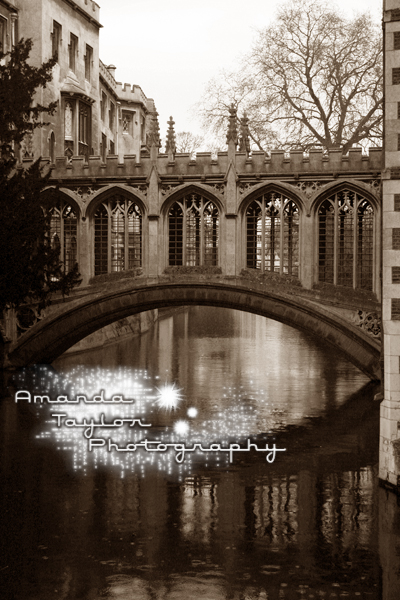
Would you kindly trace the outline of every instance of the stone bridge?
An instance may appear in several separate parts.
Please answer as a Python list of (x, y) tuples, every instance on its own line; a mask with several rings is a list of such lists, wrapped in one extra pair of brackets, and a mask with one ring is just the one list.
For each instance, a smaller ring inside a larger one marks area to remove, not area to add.
[(58, 158), (52, 166), (50, 186), (43, 194), (52, 194), (51, 243), (60, 248), (61, 259), (68, 271), (77, 261), (83, 284), (63, 303), (54, 305), (30, 330), (27, 326), (28, 306), (14, 318), (6, 318), (2, 328), (9, 348), (8, 365), (18, 366), (50, 361), (83, 337), (105, 325), (131, 314), (163, 306), (206, 304), (241, 309), (270, 317), (311, 332), (331, 343), (372, 378), (379, 379), (381, 272), (381, 150), (374, 148), (366, 156), (357, 148), (344, 155), (339, 151), (282, 152), (237, 152), (236, 120), (231, 115), (227, 152), (197, 154), (195, 158), (172, 151), (161, 155), (155, 133), (150, 149), (139, 157), (126, 155), (120, 164), (117, 157)]
[(380, 379), (380, 347), (379, 324), (371, 306), (372, 312), (367, 313), (352, 307), (347, 297), (345, 303), (338, 298), (333, 304), (331, 295), (301, 289), (299, 286), (260, 281), (244, 273), (241, 277), (230, 277), (217, 274), (180, 276), (175, 274), (161, 276), (157, 278), (123, 277), (102, 283), (98, 283), (79, 290), (66, 301), (54, 305), (48, 315), (40, 320), (9, 347), (8, 364), (16, 367), (40, 363), (50, 363), (71, 346), (98, 329), (124, 317), (147, 310), (169, 306), (196, 305), (219, 306), (247, 311), (268, 317), (308, 332), (332, 345), (372, 379)]

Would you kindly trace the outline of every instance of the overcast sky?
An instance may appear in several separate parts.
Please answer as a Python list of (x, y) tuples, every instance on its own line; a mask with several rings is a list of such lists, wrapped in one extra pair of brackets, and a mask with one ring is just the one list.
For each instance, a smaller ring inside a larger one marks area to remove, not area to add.
[[(278, 0), (178, 0), (96, 0), (100, 6), (100, 19), (103, 26), (100, 33), (100, 57), (105, 64), (114, 64), (117, 68), (116, 75), (117, 81), (140, 85), (147, 97), (154, 99), (159, 115), (161, 137), (165, 136), (169, 115), (174, 117), (176, 132), (183, 131), (201, 132), (200, 123), (192, 113), (194, 104), (200, 99), (207, 82), (219, 72), (221, 68), (232, 69), (238, 58), (249, 50), (257, 30), (269, 24), (273, 19)], [(369, 10), (377, 22), (381, 22), (382, 0), (338, 0), (335, 4), (348, 13)]]

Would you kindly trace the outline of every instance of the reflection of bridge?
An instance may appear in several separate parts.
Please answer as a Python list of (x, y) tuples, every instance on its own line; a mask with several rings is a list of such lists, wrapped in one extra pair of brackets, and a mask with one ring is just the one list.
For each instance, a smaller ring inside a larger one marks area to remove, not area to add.
[(380, 223), (380, 187), (381, 151), (371, 150), (369, 156), (362, 156), (360, 150), (351, 150), (347, 157), (334, 150), (327, 157), (320, 151), (264, 154), (256, 151), (251, 156), (238, 152), (231, 134), (227, 152), (219, 153), (215, 160), (207, 153), (198, 154), (193, 161), (189, 155), (159, 154), (155, 141), (148, 156), (125, 158), (123, 165), (114, 157), (108, 157), (104, 165), (99, 157), (57, 159), (52, 174), (56, 197), (51, 224), (52, 242), (60, 246), (61, 256), (67, 267), (77, 261), (83, 278), (82, 286), (65, 303), (51, 307), (46, 317), (17, 339), (18, 315), (8, 323), (8, 337), (12, 341), (8, 359), (13, 366), (50, 361), (78, 340), (106, 324), (130, 314), (161, 306), (197, 303), (232, 307), (265, 315), (312, 332), (330, 342), (373, 378), (379, 378), (380, 289), (379, 268), (381, 260)]

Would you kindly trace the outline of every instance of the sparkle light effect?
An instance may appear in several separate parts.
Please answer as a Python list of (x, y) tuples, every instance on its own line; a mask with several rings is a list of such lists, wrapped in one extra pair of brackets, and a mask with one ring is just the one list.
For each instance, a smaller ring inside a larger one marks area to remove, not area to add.
[[(267, 402), (263, 391), (249, 391), (240, 386), (225, 387), (212, 399), (199, 399), (191, 398), (188, 406), (181, 389), (170, 383), (157, 388), (155, 383), (159, 384), (159, 376), (150, 377), (146, 371), (123, 367), (112, 369), (85, 367), (75, 367), (61, 374), (46, 366), (39, 366), (34, 369), (26, 369), (18, 374), (16, 390), (30, 390), (32, 394), (47, 395), (54, 400), (63, 393), (71, 400), (78, 395), (86, 395), (89, 403), (70, 404), (31, 404), (39, 419), (40, 427), (37, 439), (49, 443), (58, 450), (66, 452), (68, 462), (72, 456), (72, 469), (86, 473), (90, 470), (104, 467), (119, 469), (122, 478), (131, 472), (140, 473), (143, 477), (148, 469), (158, 469), (169, 475), (180, 478), (193, 472), (199, 464), (226, 468), (230, 466), (228, 454), (221, 452), (186, 452), (184, 461), (178, 465), (175, 459), (176, 454), (172, 448), (164, 452), (139, 447), (133, 451), (124, 450), (130, 445), (157, 442), (161, 444), (184, 444), (190, 448), (199, 441), (205, 449), (215, 442), (225, 448), (231, 443), (239, 443), (270, 430), (274, 424), (274, 410)], [(93, 419), (94, 424), (91, 436), (85, 438), (83, 426), (71, 427), (57, 424), (57, 416), (61, 414), (66, 415), (62, 420), (75, 419), (76, 424)], [(90, 403), (90, 400), (100, 394), (108, 402), (115, 396), (121, 396), (132, 403)], [(123, 420), (136, 419), (150, 426), (131, 426), (126, 421), (120, 426), (113, 425), (113, 420)], [(94, 445), (89, 452), (90, 439), (99, 440), (98, 446)], [(121, 450), (109, 451), (108, 440)], [(266, 436), (260, 436), (260, 447), (266, 443)], [(236, 459), (245, 459), (246, 455), (241, 454)], [(201, 406), (201, 419), (196, 405)]]
[(176, 410), (179, 403), (182, 399), (181, 388), (176, 388), (174, 383), (172, 384), (166, 384), (160, 388), (156, 388), (159, 393), (157, 399), (157, 403), (160, 408), (164, 408), (167, 410)]
[(180, 436), (186, 436), (189, 432), (190, 427), (188, 422), (184, 420), (178, 420), (174, 425), (174, 431)]

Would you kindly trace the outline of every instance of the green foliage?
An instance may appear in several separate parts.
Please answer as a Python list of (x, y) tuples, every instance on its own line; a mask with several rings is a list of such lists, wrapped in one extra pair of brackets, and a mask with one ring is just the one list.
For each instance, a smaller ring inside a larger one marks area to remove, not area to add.
[(51, 70), (54, 63), (53, 59), (43, 64), (39, 69), (26, 64), (32, 45), (31, 40), (21, 41), (6, 56), (6, 64), (0, 66), (0, 252), (2, 261), (0, 279), (0, 311), (9, 308), (17, 308), (27, 302), (37, 302), (39, 311), (50, 303), (51, 294), (58, 291), (65, 295), (80, 281), (77, 264), (70, 273), (64, 273), (59, 257), (59, 249), (51, 246), (49, 235), (50, 225), (49, 207), (56, 201), (54, 191), (43, 195), (42, 191), (49, 185), (50, 169), (40, 165), (40, 159), (36, 161), (27, 169), (18, 168), (13, 145), (22, 141), (25, 134), (42, 125), (39, 120), (43, 113), (51, 113), (55, 110), (56, 102), (46, 107), (39, 105), (33, 106), (33, 99), (36, 89), (51, 80)]

